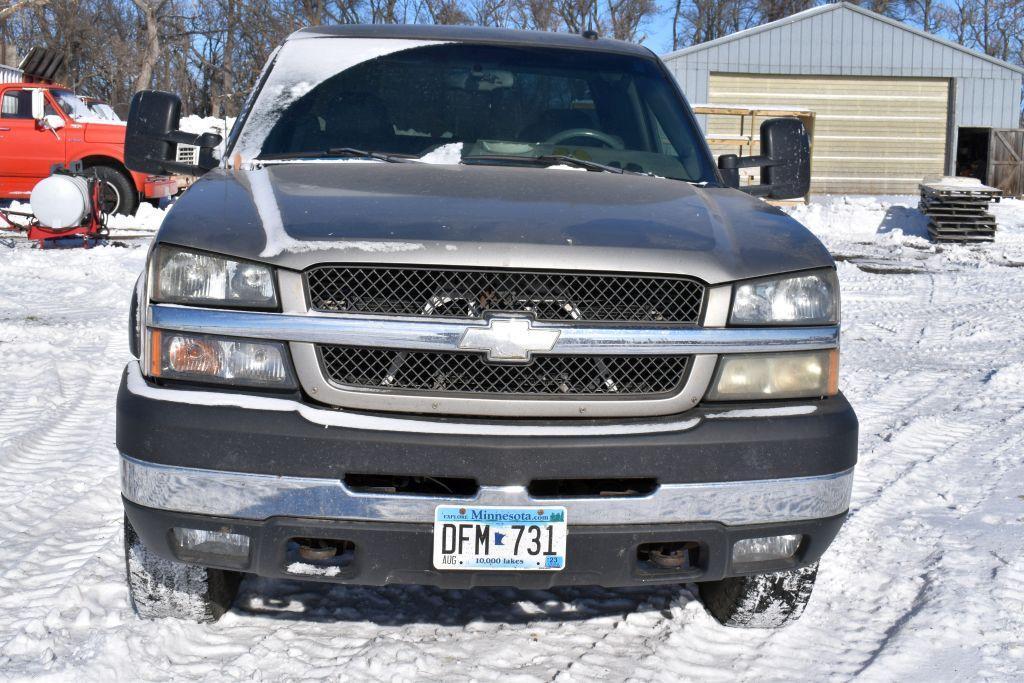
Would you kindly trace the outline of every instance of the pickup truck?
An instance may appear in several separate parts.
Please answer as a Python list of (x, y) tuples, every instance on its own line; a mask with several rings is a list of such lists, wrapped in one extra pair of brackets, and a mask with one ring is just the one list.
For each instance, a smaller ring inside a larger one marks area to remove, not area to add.
[[(189, 136), (177, 129), (182, 102), (172, 93), (137, 92), (128, 119), (128, 167), (144, 172), (203, 176), (170, 208), (134, 293), (129, 332), (133, 354), (119, 389), (117, 412), (128, 587), (139, 615), (214, 620), (229, 608), (243, 574), (363, 585), (416, 584), (445, 588), (692, 584), (714, 619), (731, 626), (779, 626), (799, 616), (811, 594), (819, 560), (838, 532), (849, 507), (857, 447), (857, 418), (838, 388), (840, 296), (834, 262), (822, 244), (796, 221), (756, 197), (803, 197), (809, 182), (809, 140), (799, 121), (779, 118), (762, 124), (760, 156), (713, 159), (685, 98), (663, 64), (647, 48), (594, 36), (431, 26), (344, 26), (300, 30), (272, 55), (217, 160), (218, 135)], [(183, 169), (175, 150), (187, 142), (201, 149), (196, 165)], [(738, 191), (739, 169), (757, 167), (761, 183)]]
[(0, 83), (0, 199), (27, 201), (34, 186), (49, 175), (55, 166), (66, 166), (80, 161), (84, 168), (90, 169), (104, 182), (102, 196), (104, 213), (134, 214), (141, 200), (157, 201), (177, 193), (178, 183), (171, 178), (129, 171), (124, 162), (125, 124), (99, 115), (71, 90), (61, 85), (29, 81)]

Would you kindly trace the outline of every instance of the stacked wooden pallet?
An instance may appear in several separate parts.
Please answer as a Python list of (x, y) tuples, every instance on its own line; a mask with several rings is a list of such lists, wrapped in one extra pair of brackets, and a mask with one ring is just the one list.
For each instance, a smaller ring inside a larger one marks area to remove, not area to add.
[(997, 188), (990, 187), (973, 178), (945, 177), (940, 179), (928, 180), (920, 184), (921, 195), (919, 208), (929, 219), (928, 232), (934, 241), (994, 241), (997, 220), (988, 210), (990, 203), (999, 201), (1001, 193)]

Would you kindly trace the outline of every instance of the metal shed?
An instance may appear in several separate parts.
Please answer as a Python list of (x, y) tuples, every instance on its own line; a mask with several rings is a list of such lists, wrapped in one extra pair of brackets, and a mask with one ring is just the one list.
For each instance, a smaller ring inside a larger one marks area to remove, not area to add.
[[(923, 176), (972, 171), (967, 158), (981, 154), (976, 146), (990, 143), (987, 136), (974, 135), (958, 146), (959, 129), (1002, 129), (1019, 127), (1023, 69), (845, 2), (816, 7), (777, 21), (662, 56), (692, 104), (811, 109), (817, 114), (812, 164), (813, 192), (914, 193)], [(733, 131), (735, 118), (709, 116), (701, 118), (706, 131), (719, 135), (745, 134), (751, 131)]]

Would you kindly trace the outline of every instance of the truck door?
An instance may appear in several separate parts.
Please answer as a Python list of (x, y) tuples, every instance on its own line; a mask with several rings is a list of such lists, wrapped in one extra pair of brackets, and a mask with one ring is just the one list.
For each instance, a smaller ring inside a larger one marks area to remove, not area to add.
[[(37, 181), (48, 176), (53, 165), (65, 163), (65, 130), (61, 129), (55, 131), (43, 127), (32, 117), (32, 89), (26, 86), (5, 88), (0, 96), (0, 198), (26, 198)], [(59, 114), (47, 96), (44, 109), (46, 115)]]

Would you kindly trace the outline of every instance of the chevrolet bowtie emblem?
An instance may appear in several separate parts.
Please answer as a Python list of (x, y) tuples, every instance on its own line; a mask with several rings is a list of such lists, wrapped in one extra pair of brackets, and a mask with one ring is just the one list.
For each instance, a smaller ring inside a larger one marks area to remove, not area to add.
[(485, 351), (487, 359), (493, 361), (529, 361), (533, 353), (549, 351), (553, 348), (560, 334), (559, 330), (538, 328), (534, 328), (531, 321), (526, 318), (491, 318), (486, 327), (471, 327), (466, 330), (459, 343), (459, 348), (464, 350)]

